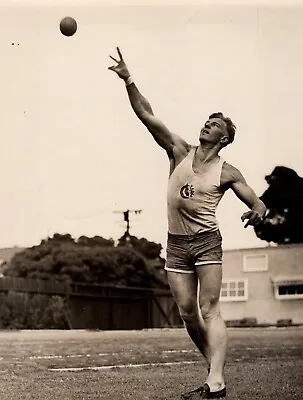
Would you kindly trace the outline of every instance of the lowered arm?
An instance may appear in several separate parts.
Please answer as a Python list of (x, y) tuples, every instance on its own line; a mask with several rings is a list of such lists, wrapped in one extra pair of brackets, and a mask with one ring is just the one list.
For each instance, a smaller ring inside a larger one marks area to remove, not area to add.
[(250, 208), (251, 211), (245, 212), (241, 217), (242, 221), (248, 220), (245, 225), (246, 228), (249, 225), (257, 226), (261, 222), (264, 217), (266, 212), (266, 208), (263, 202), (259, 198), (251, 187), (247, 183), (245, 179), (238, 169), (234, 168), (236, 167), (229, 166), (230, 168), (232, 178), (231, 180), (230, 187), (239, 199)]

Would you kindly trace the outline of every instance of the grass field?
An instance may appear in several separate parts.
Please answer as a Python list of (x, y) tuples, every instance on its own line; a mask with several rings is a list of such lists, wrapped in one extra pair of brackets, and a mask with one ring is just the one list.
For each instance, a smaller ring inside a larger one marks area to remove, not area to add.
[[(162, 329), (164, 330), (107, 332), (88, 331), (0, 331), (0, 400), (32, 399), (54, 400), (159, 399), (180, 399), (180, 393), (201, 384), (206, 376), (206, 365), (202, 358), (191, 343), (183, 329)], [(229, 350), (226, 367), (226, 378), (230, 400), (236, 399), (247, 400), (268, 399), (272, 400), (303, 399), (303, 326), (294, 328), (255, 328), (229, 329)]]

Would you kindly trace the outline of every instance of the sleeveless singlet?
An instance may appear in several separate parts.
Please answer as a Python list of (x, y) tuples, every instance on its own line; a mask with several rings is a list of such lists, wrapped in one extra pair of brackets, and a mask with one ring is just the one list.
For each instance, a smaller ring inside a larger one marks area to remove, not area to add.
[(193, 147), (185, 158), (178, 165), (172, 173), (169, 179), (167, 197), (168, 223), (168, 230), (170, 234), (191, 235), (199, 233), (214, 231), (218, 229), (218, 224), (216, 218), (216, 209), (225, 191), (220, 186), (221, 173), (224, 160), (220, 157), (209, 164), (206, 171), (199, 173), (194, 172), (192, 164), (197, 147)]

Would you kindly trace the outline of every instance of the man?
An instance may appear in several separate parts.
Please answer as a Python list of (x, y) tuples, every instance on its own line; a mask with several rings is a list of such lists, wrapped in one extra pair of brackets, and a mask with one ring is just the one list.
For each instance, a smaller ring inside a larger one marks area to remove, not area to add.
[(171, 131), (155, 116), (149, 103), (141, 94), (132, 79), (118, 47), (119, 59), (109, 56), (118, 64), (110, 67), (125, 83), (130, 103), (135, 113), (153, 136), (155, 140), (167, 153), (170, 165), (170, 174), (168, 186), (168, 232), (166, 270), (171, 291), (178, 306), (180, 314), (189, 335), (208, 363), (208, 376), (205, 383), (200, 387), (182, 395), (183, 399), (206, 398), (226, 398), (226, 388), (223, 373), (227, 344), (227, 333), (225, 324), (220, 314), (219, 300), (222, 278), (222, 241), (215, 215), (216, 208), (226, 190), (232, 189), (239, 199), (251, 209), (242, 215), (242, 221), (249, 219), (245, 226), (258, 224), (264, 216), (266, 209), (255, 193), (247, 184), (241, 173), (233, 166), (223, 161), (218, 154), (222, 148), (233, 142), (235, 133), (235, 125), (221, 113), (212, 114), (201, 130), (198, 146), (193, 146)]

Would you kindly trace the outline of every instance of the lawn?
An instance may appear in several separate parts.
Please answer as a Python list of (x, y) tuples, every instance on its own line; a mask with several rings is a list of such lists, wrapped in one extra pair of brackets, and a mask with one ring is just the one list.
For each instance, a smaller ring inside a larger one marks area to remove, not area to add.
[[(32, 399), (57, 400), (158, 399), (180, 399), (180, 393), (201, 384), (206, 376), (206, 364), (188, 338), (184, 329), (162, 329), (157, 330), (127, 331), (0, 331), (0, 400)], [(248, 400), (266, 399), (271, 400), (302, 399), (303, 387), (303, 327), (291, 328), (250, 328), (228, 329), (229, 337), (229, 349), (226, 366), (226, 378), (230, 400)]]

